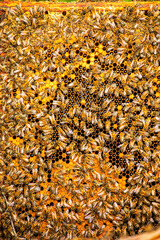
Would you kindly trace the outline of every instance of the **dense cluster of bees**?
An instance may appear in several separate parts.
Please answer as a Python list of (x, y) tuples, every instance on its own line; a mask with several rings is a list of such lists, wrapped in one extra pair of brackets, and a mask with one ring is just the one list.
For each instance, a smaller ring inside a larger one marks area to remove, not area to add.
[(73, 9), (57, 14), (52, 14), (42, 8), (35, 8), (26, 13), (20, 8), (6, 10), (6, 17), (0, 25), (0, 40), (2, 44), (0, 50), (5, 55), (0, 65), (0, 103), (1, 107), (0, 120), (0, 239), (6, 240), (21, 239), (71, 239), (75, 237), (91, 237), (116, 239), (123, 235), (131, 235), (141, 233), (147, 224), (155, 226), (159, 225), (160, 215), (160, 110), (160, 12), (157, 6), (150, 5), (149, 10), (140, 10), (139, 5), (131, 7), (126, 7), (122, 10), (113, 11), (95, 10), (91, 5), (83, 10)]

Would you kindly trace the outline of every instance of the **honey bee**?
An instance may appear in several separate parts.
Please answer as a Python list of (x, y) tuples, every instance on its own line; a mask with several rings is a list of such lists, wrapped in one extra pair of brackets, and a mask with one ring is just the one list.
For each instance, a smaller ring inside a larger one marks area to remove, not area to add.
[(102, 119), (98, 119), (97, 123), (99, 128), (102, 129), (103, 128), (103, 124), (101, 120)]
[(126, 126), (127, 128), (127, 123), (125, 118), (120, 118), (120, 127), (119, 128), (121, 132)]
[(115, 57), (117, 60), (118, 64), (122, 64), (124, 62), (125, 58), (125, 56), (123, 55), (119, 56), (121, 55), (116, 55)]

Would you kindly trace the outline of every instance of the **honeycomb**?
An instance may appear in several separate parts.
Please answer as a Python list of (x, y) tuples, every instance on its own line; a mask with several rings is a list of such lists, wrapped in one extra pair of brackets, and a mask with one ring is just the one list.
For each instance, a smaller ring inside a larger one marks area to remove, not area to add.
[(139, 3), (133, 6), (114, 11), (97, 10), (91, 6), (83, 9), (73, 9), (59, 13), (51, 13), (40, 7), (31, 8), (29, 12), (24, 12), (19, 6), (15, 9), (7, 9), (5, 18), (0, 25), (1, 56), (0, 72), (0, 150), (0, 215), (1, 219), (0, 238), (4, 240), (23, 239), (49, 239), (56, 240), (80, 237), (101, 239), (107, 235), (110, 239), (117, 239), (122, 236), (142, 233), (147, 225), (158, 226), (160, 221), (160, 93), (160, 13), (156, 5), (152, 5), (146, 10), (140, 9)]

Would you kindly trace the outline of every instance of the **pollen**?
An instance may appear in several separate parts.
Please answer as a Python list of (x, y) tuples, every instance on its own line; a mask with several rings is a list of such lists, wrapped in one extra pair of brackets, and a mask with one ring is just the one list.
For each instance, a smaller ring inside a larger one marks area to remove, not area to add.
[(122, 108), (123, 107), (119, 105), (117, 108), (119, 109), (117, 110), (121, 110)]
[(83, 105), (86, 103), (85, 99), (82, 99), (81, 102), (82, 106)]

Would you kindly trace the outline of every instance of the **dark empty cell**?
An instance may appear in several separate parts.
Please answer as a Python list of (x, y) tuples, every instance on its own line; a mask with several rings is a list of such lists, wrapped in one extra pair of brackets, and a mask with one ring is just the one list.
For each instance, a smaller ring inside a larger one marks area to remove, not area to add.
[(51, 178), (51, 174), (48, 174), (48, 178), (50, 179)]
[(64, 211), (64, 207), (62, 205), (61, 210), (63, 214)]
[(76, 214), (77, 212), (78, 214), (78, 209), (77, 208), (74, 210)]
[(64, 17), (66, 15), (66, 11), (63, 11), (62, 14)]

